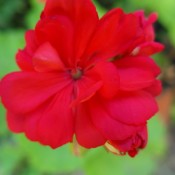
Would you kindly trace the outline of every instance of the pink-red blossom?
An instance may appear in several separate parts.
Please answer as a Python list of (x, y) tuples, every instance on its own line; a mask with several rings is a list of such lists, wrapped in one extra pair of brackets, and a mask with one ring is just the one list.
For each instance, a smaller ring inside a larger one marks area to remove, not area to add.
[(100, 19), (91, 0), (47, 0), (46, 4), (40, 19), (36, 25), (35, 29), (26, 32), (26, 45), (23, 50), (19, 50), (16, 56), (16, 62), (21, 70), (9, 74), (3, 78), (0, 84), (0, 92), (3, 103), (7, 110), (7, 120), (10, 130), (16, 133), (24, 133), (31, 140), (56, 148), (73, 141), (74, 136), (79, 144), (86, 148), (94, 148), (100, 146), (106, 145), (107, 149), (109, 145), (123, 154), (127, 153), (132, 157), (136, 155), (138, 151), (146, 146), (147, 142), (147, 122), (158, 110), (155, 98), (161, 91), (161, 84), (157, 77), (160, 73), (160, 69), (150, 56), (162, 50), (163, 46), (155, 41), (153, 25), (157, 18), (156, 12), (146, 18), (143, 11), (139, 11), (127, 14), (121, 9), (117, 8), (110, 11)]

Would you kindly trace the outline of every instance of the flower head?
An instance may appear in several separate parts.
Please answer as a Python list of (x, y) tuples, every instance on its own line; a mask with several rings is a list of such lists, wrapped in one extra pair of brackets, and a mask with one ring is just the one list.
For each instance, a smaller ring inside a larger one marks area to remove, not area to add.
[(36, 25), (35, 29), (26, 32), (26, 45), (23, 50), (19, 50), (16, 56), (17, 63), (21, 70), (7, 75), (2, 80), (0, 86), (0, 92), (3, 103), (7, 110), (7, 119), (8, 125), (11, 131), (18, 133), (24, 132), (29, 139), (33, 141), (37, 141), (44, 145), (50, 145), (53, 149), (73, 141), (74, 134), (80, 145), (86, 148), (92, 148), (104, 145), (109, 149), (109, 145), (117, 149), (124, 154), (128, 152), (130, 156), (135, 156), (139, 149), (145, 147), (147, 142), (147, 120), (151, 118), (157, 111), (157, 105), (154, 98), (160, 93), (161, 89), (160, 81), (156, 79), (160, 72), (159, 68), (149, 56), (164, 49), (162, 45), (154, 41), (154, 35), (153, 24), (157, 18), (157, 15), (153, 13), (147, 18), (144, 17), (144, 12), (140, 11), (133, 13), (126, 14), (119, 8), (110, 11), (100, 19), (93, 4), (90, 0), (48, 0), (40, 19)]

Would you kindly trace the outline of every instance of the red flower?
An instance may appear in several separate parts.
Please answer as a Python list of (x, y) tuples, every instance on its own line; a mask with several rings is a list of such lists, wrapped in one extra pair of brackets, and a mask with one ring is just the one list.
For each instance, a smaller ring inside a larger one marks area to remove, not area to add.
[(26, 47), (17, 53), (17, 62), (21, 70), (8, 75), (1, 81), (0, 92), (3, 103), (7, 110), (7, 119), (9, 127), (12, 131), (17, 133), (24, 132), (29, 139), (56, 148), (72, 141), (74, 135), (81, 146), (88, 148), (92, 148), (106, 144), (110, 145), (124, 153), (128, 152), (130, 156), (135, 156), (139, 148), (144, 148), (147, 142), (147, 131), (146, 126), (147, 122), (157, 111), (157, 105), (154, 97), (160, 93), (161, 89), (160, 81), (155, 79), (160, 74), (160, 69), (150, 57), (150, 55), (160, 51), (164, 48), (161, 44), (154, 42), (154, 34), (152, 25), (156, 19), (156, 15), (152, 14), (147, 20), (142, 12), (126, 14), (120, 9), (115, 9), (107, 13), (103, 18), (99, 19), (94, 6), (90, 0), (48, 0), (40, 19), (34, 30), (27, 31), (26, 36)]

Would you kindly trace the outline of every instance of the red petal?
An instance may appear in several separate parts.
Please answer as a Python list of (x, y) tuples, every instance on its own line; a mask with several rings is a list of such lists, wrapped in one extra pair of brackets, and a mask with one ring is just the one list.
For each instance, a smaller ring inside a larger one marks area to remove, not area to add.
[(120, 78), (120, 89), (126, 91), (133, 91), (142, 89), (148, 87), (154, 83), (155, 78), (152, 73), (152, 72), (145, 70), (143, 70), (139, 68), (134, 67), (132, 68), (118, 69), (119, 74)]
[(114, 119), (123, 123), (130, 125), (138, 125), (143, 124), (155, 114), (158, 110), (158, 108), (155, 99), (149, 93), (140, 91), (140, 92), (131, 93), (131, 92), (125, 93), (127, 92), (120, 93), (120, 95), (114, 99), (109, 101), (106, 101), (105, 106), (110, 116)]
[[(23, 127), (24, 128), (22, 132), (24, 132), (27, 137), (28, 138), (32, 141), (40, 141), (38, 134), (38, 125), (40, 121), (40, 119), (43, 113), (44, 109), (44, 107), (47, 108), (47, 106), (42, 106), (42, 108), (40, 107), (41, 108), (37, 108), (37, 110), (33, 112), (26, 116), (24, 117), (26, 118), (25, 123)], [(19, 116), (15, 118), (17, 119), (15, 120), (18, 120)], [(45, 132), (47, 131), (42, 131)]]
[(155, 38), (155, 34), (153, 24), (154, 23), (157, 21), (158, 15), (157, 13), (152, 13), (148, 18), (148, 19), (145, 24), (146, 25), (145, 28), (145, 35), (146, 41), (153, 41)]
[(76, 118), (75, 131), (75, 132), (78, 143), (84, 147), (88, 148), (92, 148), (103, 145), (106, 141), (106, 140), (98, 130), (93, 124), (90, 118), (90, 115), (88, 110), (86, 106), (86, 104), (83, 104), (78, 107), (78, 109)]
[(100, 88), (100, 93), (103, 97), (107, 98), (111, 98), (115, 96), (117, 94), (119, 87), (119, 75), (117, 69), (114, 65), (113, 63), (107, 62), (100, 62), (96, 64), (94, 69), (95, 69), (100, 76), (103, 83), (103, 85), (101, 89)]
[(11, 130), (15, 132), (25, 132), (26, 136), (31, 140), (40, 142), (41, 144), (48, 145), (54, 148), (58, 147), (68, 142), (72, 141), (73, 131), (74, 130), (73, 126), (74, 126), (72, 110), (70, 107), (71, 97), (73, 89), (73, 87), (71, 86), (67, 86), (55, 96), (49, 99), (46, 103), (39, 107), (34, 111), (31, 112), (27, 114), (25, 114), (21, 115), (23, 116), (10, 114), (10, 116), (8, 116), (8, 123), (10, 127)]
[(140, 27), (142, 28), (145, 39), (145, 41), (153, 41), (155, 39), (155, 35), (153, 25), (153, 23), (155, 23), (158, 17), (157, 13), (153, 13), (147, 18), (145, 17), (144, 12), (143, 10), (139, 10), (141, 11), (137, 11), (134, 13), (138, 18), (140, 22)]
[(17, 54), (16, 55), (16, 61), (18, 65), (20, 68), (21, 69), (25, 71), (33, 71), (34, 69), (33, 70), (32, 57), (24, 50), (18, 50)]
[[(46, 108), (44, 108), (40, 116), (37, 127), (38, 139), (39, 142), (45, 145), (49, 145), (53, 148), (59, 147), (60, 146), (68, 142), (71, 142), (72, 140), (74, 129), (73, 127), (74, 125), (72, 110), (70, 107), (71, 100), (73, 91), (73, 86), (68, 85), (70, 86), (67, 86), (54, 97), (48, 104)], [(30, 128), (28, 128), (28, 132), (30, 132)], [(32, 125), (29, 126), (33, 127)]]
[(64, 15), (66, 16), (72, 21), (74, 28), (75, 33), (74, 34), (75, 38), (75, 43), (73, 44), (75, 51), (75, 53), (74, 58), (79, 59), (87, 46), (87, 45), (96, 25), (98, 21), (98, 15), (96, 11), (95, 7), (91, 1), (92, 0), (58, 0), (51, 0), (47, 1), (46, 6), (44, 10), (44, 16), (60, 15)]
[(70, 84), (71, 80), (67, 74), (65, 73), (55, 73), (57, 74), (49, 73), (48, 73), (26, 72), (18, 72), (7, 75), (4, 79), (3, 78), (0, 84), (0, 93), (2, 97), (2, 101), (7, 109), (14, 113), (20, 114), (28, 112), (33, 110), (43, 103), (55, 94), (61, 90), (67, 85)]
[(129, 137), (135, 133), (140, 126), (136, 126), (125, 124), (116, 120), (111, 116), (110, 111), (108, 113), (108, 110), (105, 105), (106, 102), (101, 99), (97, 96), (90, 100), (89, 103), (89, 108), (91, 119), (93, 122), (95, 126), (103, 135), (108, 140), (120, 140), (125, 139)]
[(38, 48), (33, 57), (33, 62), (35, 70), (41, 72), (57, 71), (64, 70), (64, 66), (56, 50), (55, 50), (48, 42), (43, 44)]
[(134, 157), (138, 152), (139, 148), (144, 148), (146, 146), (148, 137), (147, 131), (147, 127), (146, 125), (144, 126), (134, 135), (129, 138), (125, 139), (127, 140), (122, 140), (110, 141), (111, 144), (120, 151), (123, 152), (128, 152), (128, 154), (132, 157)]
[(93, 97), (96, 93), (101, 87), (103, 83), (102, 82), (98, 74), (92, 69), (91, 69), (87, 71), (86, 70), (82, 73), (82, 77), (74, 82), (75, 92), (75, 99), (72, 103), (72, 106), (74, 106), (78, 104), (86, 101)]
[(26, 46), (25, 50), (27, 51), (29, 55), (32, 55), (36, 50), (38, 46), (38, 43), (35, 32), (34, 30), (28, 30), (26, 33), (25, 38), (26, 42)]
[(152, 72), (155, 76), (158, 76), (160, 73), (161, 72), (160, 69), (153, 59), (149, 57), (145, 56), (134, 56), (136, 57), (128, 56), (130, 57), (125, 57), (121, 59), (116, 60), (115, 64), (116, 64), (117, 67), (122, 69), (127, 68), (125, 69), (130, 68), (137, 68), (148, 71)]
[(146, 42), (146, 43), (139, 45), (139, 51), (137, 55), (146, 56), (152, 55), (161, 51), (165, 48), (164, 47), (162, 44), (155, 42)]
[(136, 34), (138, 30), (138, 20), (136, 16), (132, 14), (124, 14), (122, 10), (120, 9), (114, 9), (105, 15), (100, 21), (92, 40), (89, 45), (87, 52), (91, 56), (95, 55), (99, 57), (100, 58), (111, 58), (117, 55), (118, 54), (123, 54), (124, 51), (130, 47), (130, 45), (136, 37)]
[(144, 89), (144, 90), (148, 92), (154, 96), (158, 96), (162, 91), (162, 84), (160, 80), (155, 80), (153, 84), (149, 87)]
[(33, 54), (37, 48), (38, 46), (38, 42), (36, 38), (35, 32), (32, 30), (28, 30), (26, 33), (25, 37), (26, 41), (26, 46), (24, 50), (19, 50), (16, 56), (16, 60), (19, 67), (23, 70), (33, 70), (32, 58)]
[(52, 16), (54, 17), (49, 17), (41, 19), (38, 23), (35, 30), (36, 30), (36, 34), (39, 41), (42, 43), (48, 42), (57, 50), (60, 57), (65, 64), (70, 64), (73, 54), (73, 31), (74, 31), (73, 26), (70, 20), (65, 16)]
[(101, 80), (95, 81), (92, 79), (88, 77), (85, 76), (83, 77), (79, 81), (75, 82), (76, 92), (76, 97), (74, 101), (73, 101), (71, 105), (72, 107), (75, 106), (80, 103), (84, 102), (88, 100), (95, 95), (96, 92), (101, 88), (102, 84)]
[(24, 116), (20, 116), (16, 117), (17, 116), (12, 113), (8, 111), (7, 114), (7, 123), (9, 128), (12, 132), (19, 133), (24, 131), (24, 127), (26, 118)]

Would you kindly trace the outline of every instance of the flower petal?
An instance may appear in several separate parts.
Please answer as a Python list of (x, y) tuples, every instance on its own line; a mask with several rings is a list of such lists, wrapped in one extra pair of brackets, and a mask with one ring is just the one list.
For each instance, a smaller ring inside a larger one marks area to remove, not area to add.
[(139, 47), (139, 51), (137, 55), (146, 56), (152, 55), (161, 51), (164, 49), (164, 45), (161, 44), (156, 42), (148, 42), (141, 44)]
[(115, 67), (113, 63), (107, 62), (100, 62), (96, 64), (94, 68), (95, 70), (100, 76), (103, 83), (103, 85), (101, 89), (100, 88), (100, 93), (103, 97), (107, 98), (111, 98), (115, 96), (117, 93), (119, 89), (119, 84), (120, 79), (118, 78), (120, 78), (116, 67)]
[(33, 58), (33, 62), (35, 70), (39, 72), (43, 72), (56, 71), (64, 70), (64, 66), (56, 50), (52, 47), (50, 43), (46, 42), (47, 43), (42, 44), (37, 50), (34, 54)]
[(140, 69), (149, 71), (153, 73), (155, 77), (159, 75), (161, 71), (160, 69), (153, 59), (147, 56), (128, 56), (126, 57), (125, 57), (121, 59), (116, 60), (115, 63), (118, 68), (123, 68), (121, 69), (128, 68), (140, 68)]
[(21, 116), (15, 117), (17, 116), (12, 113), (8, 111), (7, 112), (7, 123), (9, 128), (12, 132), (19, 133), (24, 131), (25, 119), (27, 119), (23, 116)]
[(8, 109), (13, 113), (21, 114), (24, 113), (29, 112), (35, 109), (55, 94), (61, 90), (67, 85), (70, 84), (71, 80), (67, 74), (65, 73), (48, 73), (26, 72), (15, 72), (17, 73), (12, 73), (8, 75), (3, 79), (2, 80), (0, 84), (0, 89), (2, 100), (2, 101), (7, 109)]
[(121, 92), (115, 99), (108, 101), (106, 101), (105, 106), (108, 111), (109, 115), (114, 119), (123, 123), (130, 125), (139, 125), (143, 124), (155, 114), (158, 110), (158, 108), (155, 99), (149, 93), (142, 91), (138, 91), (140, 92), (132, 92), (134, 93), (128, 92), (129, 93), (123, 92), (124, 93)]
[(28, 54), (31, 55), (35, 52), (37, 48), (39, 43), (38, 43), (36, 35), (34, 30), (28, 30), (25, 35), (26, 44), (26, 48), (25, 48)]
[(83, 72), (83, 74), (81, 78), (74, 82), (75, 92), (75, 98), (72, 102), (71, 106), (75, 106), (74, 107), (80, 103), (82, 103), (88, 100), (93, 97), (96, 93), (101, 87), (103, 83), (102, 82), (99, 76), (95, 71), (91, 69), (92, 70), (90, 70)]
[(142, 125), (136, 126), (130, 125), (126, 123), (126, 124), (117, 120), (111, 116), (110, 111), (109, 113), (107, 107), (106, 109), (105, 101), (99, 97), (95, 96), (97, 97), (94, 97), (89, 101), (88, 106), (91, 118), (95, 127), (100, 131), (107, 140), (120, 140), (125, 139), (129, 137), (135, 133), (141, 126)]
[(49, 42), (57, 51), (60, 57), (65, 64), (65, 65), (69, 65), (73, 55), (73, 36), (73, 30), (74, 32), (73, 26), (70, 20), (65, 16), (60, 16), (56, 15), (58, 16), (46, 17), (44, 18), (39, 21), (36, 26), (35, 31), (38, 39), (40, 43), (42, 43)]
[(148, 92), (152, 95), (154, 96), (158, 96), (162, 91), (162, 84), (160, 80), (155, 80), (153, 84), (149, 87), (145, 88), (144, 90)]
[(118, 69), (119, 74), (120, 78), (120, 90), (129, 91), (133, 91), (142, 89), (148, 87), (154, 83), (155, 78), (152, 73), (152, 72), (141, 69), (135, 67), (133, 68)]
[(147, 18), (145, 17), (144, 12), (143, 10), (138, 10), (140, 11), (136, 11), (134, 14), (138, 17), (140, 24), (141, 29), (142, 27), (144, 34), (143, 32), (145, 39), (145, 41), (153, 41), (155, 38), (155, 34), (153, 26), (153, 23), (155, 23), (158, 17), (157, 13), (153, 13)]
[(24, 50), (18, 50), (17, 54), (16, 55), (16, 61), (20, 69), (26, 71), (32, 71), (34, 70), (32, 62), (32, 57)]
[(74, 45), (75, 53), (74, 58), (79, 59), (83, 53), (85, 49), (86, 48), (90, 38), (98, 21), (98, 15), (96, 11), (95, 7), (91, 1), (92, 0), (80, 0), (82, 1), (76, 0), (48, 0), (45, 7), (43, 15), (43, 17), (47, 16), (58, 15), (64, 15), (66, 16), (72, 21), (74, 28), (75, 33), (74, 34), (75, 43), (72, 45)]
[[(33, 112), (26, 116), (25, 117), (25, 122), (23, 128), (24, 128), (22, 132), (24, 132), (28, 139), (30, 139), (32, 141), (40, 141), (38, 134), (38, 125), (41, 117), (43, 113), (44, 108), (43, 107), (45, 106), (42, 106), (42, 108), (40, 107), (41, 108), (37, 108), (37, 110)], [(18, 120), (19, 116), (15, 118), (17, 119), (15, 120)]]
[(109, 59), (117, 55), (123, 54), (129, 48), (131, 43), (135, 40), (137, 36), (138, 26), (139, 25), (138, 20), (136, 16), (132, 14), (124, 14), (122, 10), (120, 9), (114, 9), (106, 14), (100, 21), (98, 26), (97, 27), (93, 37), (89, 45), (87, 52), (90, 56), (94, 56), (94, 55), (101, 58)]
[[(43, 113), (42, 113), (37, 125), (38, 141), (43, 144), (45, 145), (49, 145), (53, 148), (56, 148), (68, 142), (71, 142), (72, 140), (74, 129), (74, 120), (72, 108), (70, 106), (73, 90), (73, 86), (68, 85), (61, 91), (49, 102), (47, 107), (43, 109)], [(28, 132), (30, 132), (29, 128), (28, 127)]]
[(29, 71), (33, 70), (32, 58), (33, 54), (36, 50), (38, 46), (38, 42), (34, 31), (32, 30), (28, 30), (26, 33), (25, 38), (26, 42), (26, 46), (24, 50), (19, 50), (17, 54), (16, 55), (16, 60), (19, 67), (23, 70), (28, 70), (26, 71), (31, 70)]
[(129, 138), (125, 139), (126, 140), (122, 140), (110, 141), (110, 142), (113, 146), (122, 152), (128, 152), (128, 154), (132, 157), (133, 157), (137, 154), (139, 149), (141, 148), (142, 149), (146, 146), (148, 137), (147, 128), (146, 124), (145, 126), (144, 126), (134, 135)]
[(153, 60), (153, 59), (150, 58), (145, 56), (134, 56), (136, 57), (128, 56), (130, 57), (125, 57), (121, 59), (116, 60), (115, 63), (118, 69), (118, 70), (120, 77), (120, 89), (122, 90), (129, 91), (133, 91), (146, 88), (150, 86), (154, 83), (155, 79), (156, 76), (160, 74), (160, 69)]
[(72, 108), (70, 108), (71, 97), (73, 89), (73, 86), (66, 86), (65, 88), (56, 95), (48, 100), (47, 102), (43, 104), (35, 110), (29, 113), (21, 115), (15, 115), (11, 113), (8, 117), (8, 124), (11, 130), (15, 132), (25, 132), (26, 136), (31, 140), (40, 142), (41, 144), (48, 145), (54, 148), (58, 147), (68, 142), (72, 141), (73, 134), (74, 128), (73, 113)]
[(78, 143), (82, 146), (88, 148), (95, 148), (95, 147), (103, 145), (106, 141), (106, 140), (98, 130), (93, 124), (91, 120), (89, 112), (87, 106), (86, 108), (86, 104), (82, 104), (78, 107), (77, 112), (75, 127), (75, 132)]

